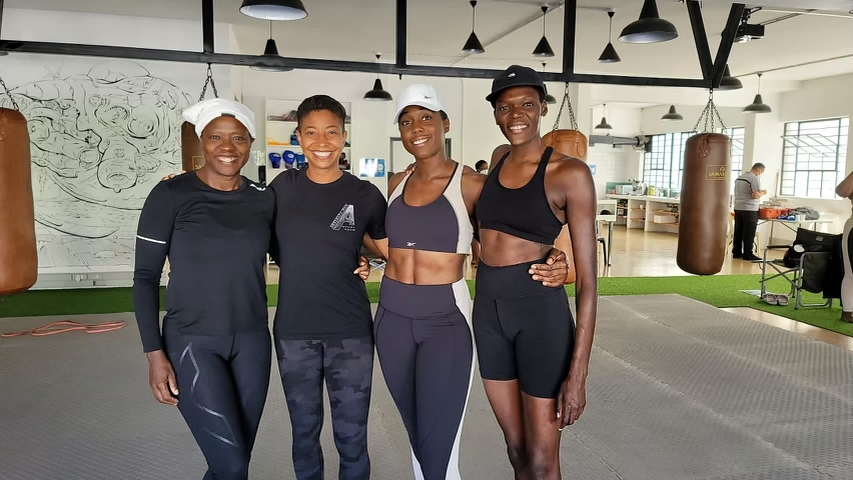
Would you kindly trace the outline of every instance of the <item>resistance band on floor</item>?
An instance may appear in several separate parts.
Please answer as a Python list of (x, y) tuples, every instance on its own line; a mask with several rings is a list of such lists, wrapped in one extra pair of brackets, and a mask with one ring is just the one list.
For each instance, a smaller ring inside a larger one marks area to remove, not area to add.
[(88, 334), (101, 333), (117, 330), (123, 328), (125, 321), (110, 322), (98, 324), (84, 324), (72, 321), (59, 321), (47, 325), (30, 330), (11, 333), (3, 333), (0, 337), (4, 338), (8, 338), (27, 335), (36, 336), (45, 336), (81, 330)]

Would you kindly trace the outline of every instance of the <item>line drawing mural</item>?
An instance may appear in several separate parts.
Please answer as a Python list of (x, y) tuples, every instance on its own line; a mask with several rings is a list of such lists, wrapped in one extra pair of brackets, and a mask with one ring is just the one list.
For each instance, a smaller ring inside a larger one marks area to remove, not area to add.
[[(149, 192), (167, 174), (181, 172), (180, 128), (182, 111), (192, 103), (191, 97), (169, 81), (154, 76), (144, 67), (134, 62), (112, 60), (97, 64), (86, 73), (63, 77), (59, 72), (50, 73), (46, 79), (9, 88), (28, 122), (29, 131), (40, 268), (99, 267), (132, 270), (135, 232), (140, 211)], [(0, 107), (13, 108), (7, 94), (0, 95)]]

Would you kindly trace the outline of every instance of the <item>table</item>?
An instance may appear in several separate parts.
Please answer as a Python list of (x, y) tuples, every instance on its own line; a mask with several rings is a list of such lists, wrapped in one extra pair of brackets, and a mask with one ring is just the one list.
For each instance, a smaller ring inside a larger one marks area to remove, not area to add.
[(792, 231), (795, 232), (800, 225), (812, 225), (811, 229), (817, 231), (818, 225), (832, 224), (833, 220), (828, 219), (806, 220), (801, 221), (780, 219), (759, 219), (757, 225), (761, 225), (770, 221), (770, 234), (769, 234), (766, 242), (771, 242), (773, 237), (774, 226), (778, 223)]

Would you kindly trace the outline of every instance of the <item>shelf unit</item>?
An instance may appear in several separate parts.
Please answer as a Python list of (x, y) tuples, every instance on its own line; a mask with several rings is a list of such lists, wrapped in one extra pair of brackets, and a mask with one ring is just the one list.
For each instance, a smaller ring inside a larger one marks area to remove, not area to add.
[[(301, 102), (296, 100), (267, 99), (265, 106), (265, 136), (264, 141), (267, 184), (271, 182), (276, 176), (287, 168), (283, 157), (278, 168), (274, 168), (269, 155), (276, 153), (283, 156), (286, 151), (290, 151), (297, 155), (303, 155), (302, 145), (292, 145), (291, 141), (295, 140), (295, 134), (297, 126), (296, 117), (296, 110)], [(343, 150), (342, 154), (346, 159), (346, 164), (339, 162), (339, 166), (342, 170), (352, 173), (352, 154), (351, 107), (350, 103), (342, 103), (347, 113), (347, 120), (344, 126), (347, 133), (347, 145)], [(295, 162), (292, 168), (298, 168)]]
[[(625, 224), (627, 229), (642, 229), (648, 232), (655, 232), (678, 233), (680, 214), (680, 200), (676, 198), (645, 196), (635, 196), (608, 194), (607, 198), (617, 200), (617, 224)], [(655, 222), (655, 215), (673, 217), (676, 222)]]

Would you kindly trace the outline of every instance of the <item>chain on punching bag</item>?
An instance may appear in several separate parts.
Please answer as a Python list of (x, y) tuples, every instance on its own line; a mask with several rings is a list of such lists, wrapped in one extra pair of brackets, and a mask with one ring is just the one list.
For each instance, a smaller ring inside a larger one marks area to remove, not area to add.
[[(181, 127), (182, 167), (184, 171), (190, 171), (197, 170), (204, 165), (204, 154), (199, 137), (195, 132), (195, 126), (191, 123), (184, 121)], [(211, 64), (208, 64), (207, 73), (207, 77), (198, 101), (201, 102), (205, 97), (209, 85), (212, 87), (215, 97), (218, 98), (218, 93), (212, 73)]]
[(36, 283), (38, 272), (37, 247), (35, 233), (34, 206), (31, 175), (30, 148), (27, 122), (14, 98), (1, 78), (0, 84), (8, 97), (14, 109), (0, 108), (0, 297), (27, 290)]
[(715, 119), (718, 119), (723, 132), (727, 131), (715, 106), (711, 89), (709, 101), (699, 118), (693, 131), (697, 131), (704, 117), (704, 131), (689, 138), (686, 143), (681, 192), (677, 258), (678, 267), (686, 272), (698, 275), (712, 275), (720, 272), (724, 263), (727, 239), (727, 228), (729, 213), (729, 187), (732, 141), (727, 135), (715, 133)]
[[(569, 91), (569, 83), (566, 82), (560, 109), (552, 131), (543, 137), (544, 142), (562, 154), (586, 161), (588, 149), (588, 138), (578, 130), (578, 126), (571, 102)], [(555, 247), (565, 252), (567, 256), (568, 268), (568, 277), (565, 283), (570, 284), (576, 282), (576, 271), (570, 233), (567, 225), (562, 228), (561, 232), (555, 241)], [(568, 107), (572, 129), (559, 129), (560, 121), (564, 107)]]

